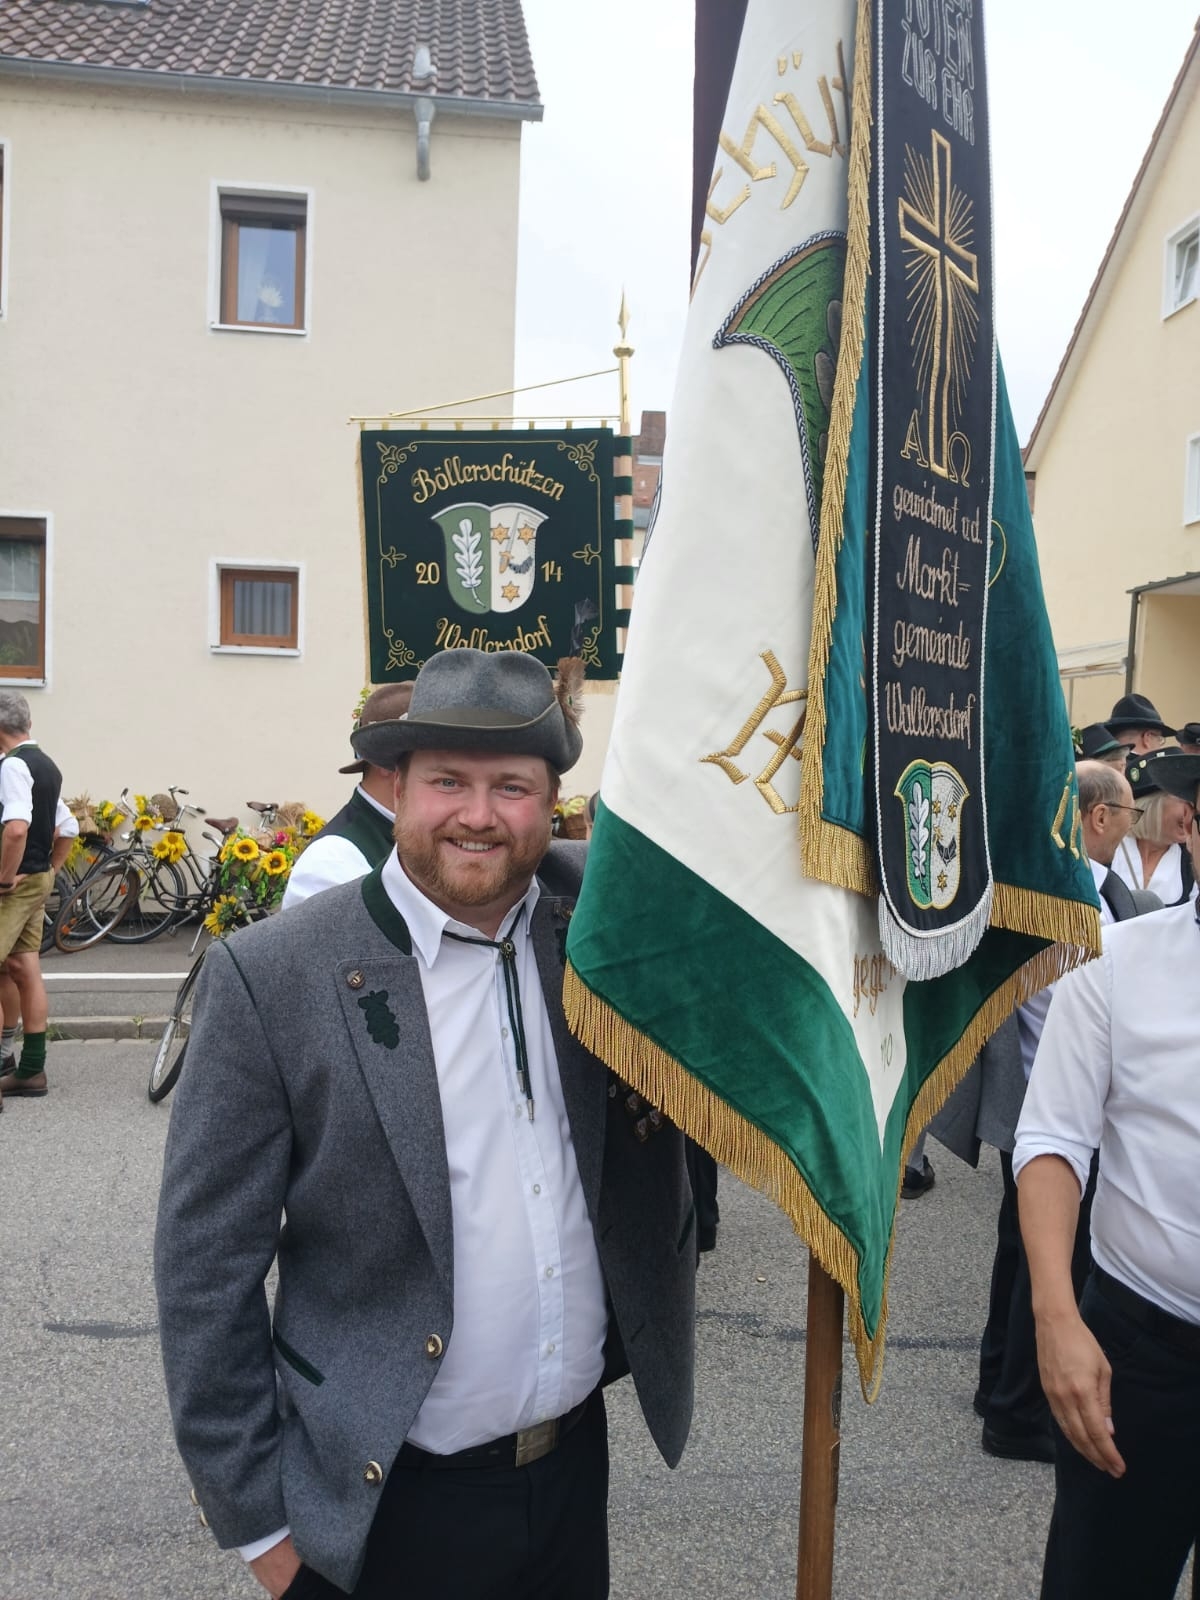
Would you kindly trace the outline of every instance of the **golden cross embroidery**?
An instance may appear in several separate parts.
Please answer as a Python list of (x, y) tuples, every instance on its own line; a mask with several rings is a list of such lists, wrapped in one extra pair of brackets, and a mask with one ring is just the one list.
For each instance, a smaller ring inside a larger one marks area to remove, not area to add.
[(789, 756), (799, 762), (801, 753), (797, 746), (804, 727), (807, 709), (806, 705), (790, 734), (784, 735), (761, 726), (766, 717), (778, 706), (807, 701), (807, 690), (787, 690), (786, 676), (772, 651), (766, 650), (760, 655), (771, 676), (771, 684), (736, 736), (724, 749), (701, 758), (703, 763), (711, 763), (721, 768), (735, 785), (744, 782), (749, 775), (736, 766), (732, 758), (740, 756), (753, 735), (761, 729), (763, 736), (776, 746), (776, 750), (754, 781), (757, 789), (776, 814), (799, 811), (799, 802), (789, 806), (775, 789), (773, 780)]
[(937, 475), (959, 481), (949, 457), (954, 430), (951, 417), (951, 388), (961, 389), (969, 368), (969, 341), (979, 318), (965, 292), (979, 294), (978, 256), (965, 247), (971, 236), (969, 198), (953, 186), (950, 143), (939, 132), (932, 131), (932, 166), (916, 162), (910, 150), (905, 183), (913, 199), (899, 199), (900, 238), (932, 263), (923, 275), (924, 283), (910, 297), (917, 337), (929, 345), (928, 432), (928, 464)]

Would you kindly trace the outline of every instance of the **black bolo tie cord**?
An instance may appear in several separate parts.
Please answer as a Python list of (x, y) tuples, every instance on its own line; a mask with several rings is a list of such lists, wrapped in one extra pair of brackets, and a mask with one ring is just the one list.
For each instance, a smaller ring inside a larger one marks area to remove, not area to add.
[(513, 935), (526, 908), (523, 904), (518, 910), (506, 934), (500, 940), (492, 940), (445, 931), (444, 936), (461, 943), (482, 946), (496, 950), (500, 956), (505, 986), (506, 1003), (514, 1041), (518, 1084), (526, 1101), (529, 1120), (534, 1121), (534, 1102), (531, 1089), (528, 1054)]

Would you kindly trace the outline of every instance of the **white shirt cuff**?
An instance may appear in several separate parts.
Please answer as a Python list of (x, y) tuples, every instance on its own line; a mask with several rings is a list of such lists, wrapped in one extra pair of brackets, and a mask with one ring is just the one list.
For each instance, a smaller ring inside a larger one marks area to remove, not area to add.
[(290, 1532), (290, 1526), (286, 1526), (272, 1534), (245, 1546), (238, 1547), (238, 1554), (248, 1563), (255, 1560), (289, 1536)]

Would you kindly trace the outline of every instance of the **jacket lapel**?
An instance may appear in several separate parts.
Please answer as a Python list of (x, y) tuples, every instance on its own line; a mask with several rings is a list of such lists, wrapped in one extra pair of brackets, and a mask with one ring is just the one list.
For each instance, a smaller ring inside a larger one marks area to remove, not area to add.
[(531, 927), (535, 956), (545, 997), (580, 1178), (591, 1216), (596, 1217), (603, 1159), (608, 1075), (602, 1065), (573, 1037), (566, 1024), (561, 1000), (564, 977), (566, 936), (574, 900), (541, 893), (536, 905)]
[(452, 1221), (448, 1168), (438, 1080), (417, 960), (381, 940), (373, 928), (362, 944), (371, 953), (337, 962), (335, 980), (345, 1022), (365, 1084), (434, 1260), (448, 1287), (452, 1280)]

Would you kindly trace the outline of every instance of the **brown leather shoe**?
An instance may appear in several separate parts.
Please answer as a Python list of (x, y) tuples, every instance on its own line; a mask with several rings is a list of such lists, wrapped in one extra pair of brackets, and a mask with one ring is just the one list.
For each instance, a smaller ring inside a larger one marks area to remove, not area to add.
[(47, 1079), (44, 1071), (22, 1078), (14, 1071), (0, 1077), (0, 1103), (4, 1096), (13, 1097), (41, 1097), (47, 1094)]

